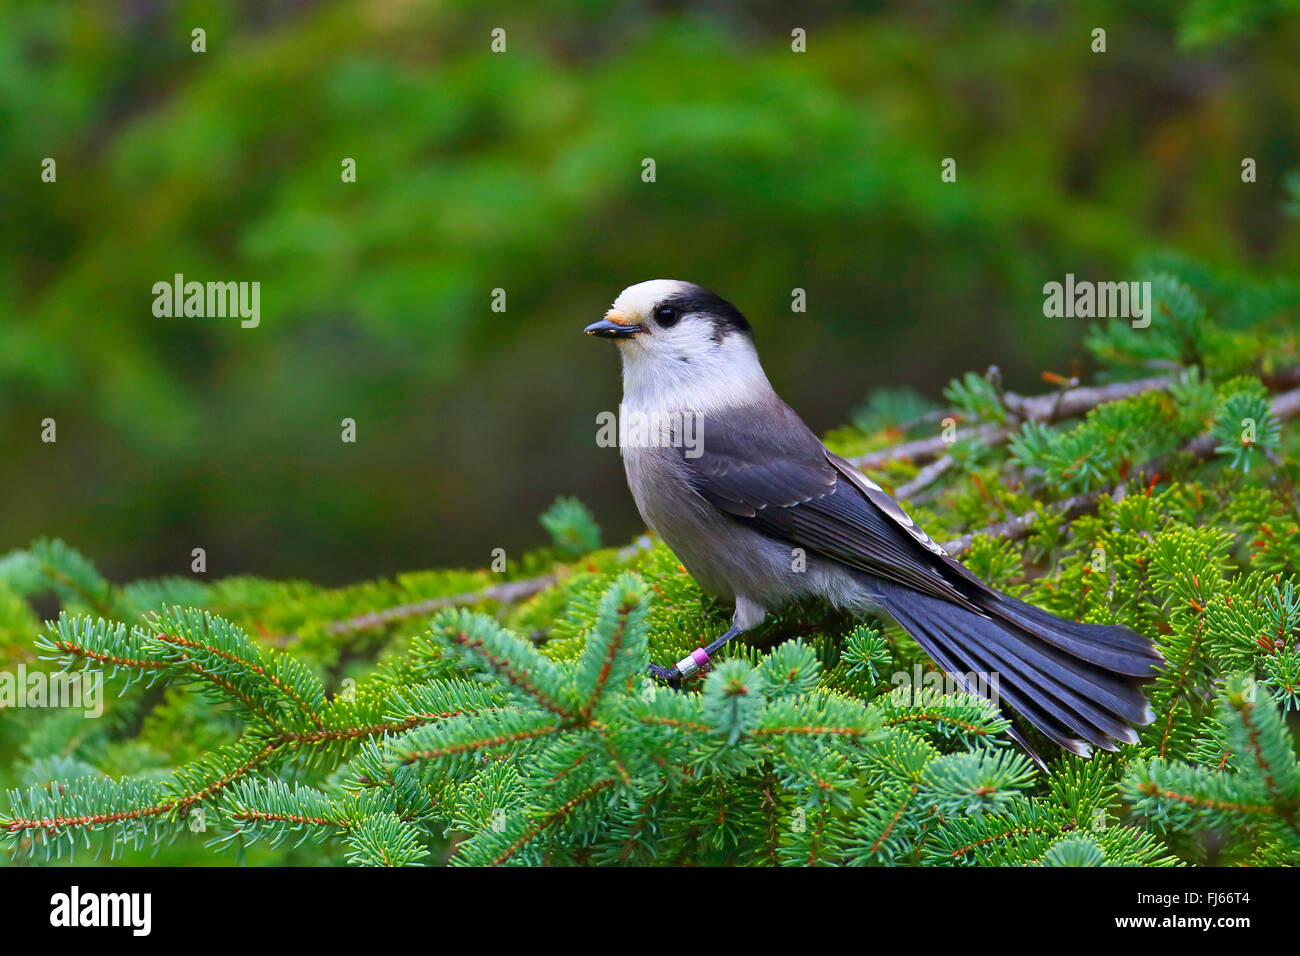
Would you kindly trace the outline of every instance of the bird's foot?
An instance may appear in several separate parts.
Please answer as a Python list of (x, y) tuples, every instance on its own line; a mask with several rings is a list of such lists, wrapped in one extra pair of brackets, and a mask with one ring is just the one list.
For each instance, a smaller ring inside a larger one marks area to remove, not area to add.
[(681, 675), (676, 667), (668, 668), (652, 663), (647, 667), (647, 673), (656, 680), (667, 684), (674, 689), (679, 689), (681, 682)]
[(650, 664), (648, 668), (648, 674), (656, 679), (667, 683), (674, 688), (678, 688), (684, 682), (707, 670), (710, 660), (708, 652), (703, 648), (696, 648), (691, 654), (681, 660), (671, 668), (666, 668), (659, 665)]

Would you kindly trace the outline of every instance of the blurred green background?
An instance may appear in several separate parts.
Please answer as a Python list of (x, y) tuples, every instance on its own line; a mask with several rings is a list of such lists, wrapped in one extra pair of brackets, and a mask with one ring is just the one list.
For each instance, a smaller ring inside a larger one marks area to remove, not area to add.
[[(495, 546), (515, 554), (546, 539), (535, 518), (558, 493), (582, 497), (615, 542), (641, 529), (614, 450), (595, 447), (595, 415), (619, 401), (616, 352), (580, 334), (625, 285), (651, 277), (691, 278), (730, 297), (750, 318), (773, 383), (819, 432), (844, 422), (874, 386), (911, 386), (934, 397), (952, 375), (998, 363), (1009, 386), (1037, 390), (1042, 371), (1074, 372), (1085, 321), (1042, 318), (1042, 283), (1063, 278), (1124, 279), (1139, 253), (1172, 247), (1220, 268), (1285, 275), (1300, 266), (1300, 233), (1283, 211), (1283, 177), (1300, 162), (1300, 30), (1279, 2), (1029, 3), (667, 3), (584, 0), (542, 3), (222, 2), (8, 2), (0, 21), (0, 553), (40, 535), (64, 537), (115, 579), (188, 572), (192, 547), (206, 548), (210, 575), (244, 573), (337, 583), (438, 564), (484, 565)], [(261, 326), (243, 330), (236, 319), (154, 318), (152, 284), (173, 277), (261, 282)], [(792, 288), (807, 289), (808, 313), (790, 313)], [(1242, 157), (1258, 161), (1258, 183), (1241, 182)], [(357, 444), (340, 442), (342, 418), (357, 420)], [(940, 182), (942, 158), (957, 159), (957, 183)], [(58, 443), (40, 442), (44, 417), (57, 419)], [(40, 182), (43, 158), (57, 159), (57, 183)], [(1090, 52), (1094, 27), (1107, 29), (1107, 53)], [(791, 52), (791, 29), (807, 30), (807, 53)], [(342, 158), (356, 159), (358, 182), (341, 182)], [(508, 312), (491, 312), (492, 289), (506, 289)], [(191, 52), (193, 28), (206, 29), (206, 53)], [(506, 29), (506, 53), (490, 52), (495, 27)], [(641, 181), (644, 157), (656, 159), (657, 182)]]

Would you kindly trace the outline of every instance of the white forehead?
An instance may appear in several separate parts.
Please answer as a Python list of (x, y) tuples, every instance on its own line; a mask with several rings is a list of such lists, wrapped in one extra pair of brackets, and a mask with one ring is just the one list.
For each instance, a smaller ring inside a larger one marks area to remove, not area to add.
[(654, 279), (635, 284), (623, 290), (613, 303), (613, 308), (630, 316), (645, 316), (660, 302), (666, 298), (687, 288), (689, 284), (680, 280), (662, 279)]

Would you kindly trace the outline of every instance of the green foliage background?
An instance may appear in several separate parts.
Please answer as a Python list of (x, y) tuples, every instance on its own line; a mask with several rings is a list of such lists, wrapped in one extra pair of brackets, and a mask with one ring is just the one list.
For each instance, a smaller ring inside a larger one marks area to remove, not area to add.
[[(750, 315), (776, 386), (819, 432), (838, 425), (874, 385), (912, 386), (925, 392), (969, 369), (999, 364), (1009, 385), (1029, 389), (1044, 368), (1069, 373), (1085, 324), (1037, 315), (1045, 280), (1126, 277), (1137, 255), (1168, 244), (1215, 266), (1287, 275), (1300, 265), (1298, 230), (1282, 213), (1283, 178), (1300, 157), (1300, 34), (1286, 3), (942, 3), (664, 4), (608, 0), (551, 3), (211, 2), (118, 5), (16, 0), (0, 12), (0, 419), (1, 546), (54, 534), (94, 555), (116, 579), (185, 572), (191, 547), (206, 546), (215, 570), (340, 583), (437, 563), (478, 564), (498, 545), (516, 554), (539, 542), (531, 521), (558, 492), (581, 496), (617, 540), (638, 529), (614, 457), (593, 445), (594, 413), (617, 405), (613, 357), (578, 334), (625, 284), (658, 275), (692, 278), (726, 293)], [(175, 275), (262, 281), (262, 327), (151, 316), (151, 284)], [(38, 422), (48, 414), (61, 426), (57, 450), (39, 443)], [(810, 313), (790, 316), (791, 288), (808, 289)], [(338, 442), (341, 418), (358, 420), (358, 446)], [(38, 182), (44, 156), (58, 158), (58, 184)], [(509, 292), (506, 319), (488, 311), (495, 287)], [(359, 182), (340, 183), (341, 157), (357, 158)], [(489, 31), (507, 28), (508, 53), (490, 54)], [(1240, 182), (1241, 157), (1258, 160), (1259, 183)], [(958, 182), (940, 183), (939, 161), (958, 158)], [(790, 52), (792, 27), (808, 30), (808, 53)], [(1089, 52), (1093, 27), (1108, 29), (1108, 52)], [(642, 157), (657, 158), (658, 182), (640, 182)], [(189, 52), (193, 27), (207, 28), (207, 53)]]

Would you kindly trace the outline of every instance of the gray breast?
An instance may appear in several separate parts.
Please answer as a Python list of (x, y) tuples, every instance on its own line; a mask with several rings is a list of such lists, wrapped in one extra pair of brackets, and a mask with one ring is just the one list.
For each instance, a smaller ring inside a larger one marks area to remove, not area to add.
[(760, 534), (714, 508), (693, 490), (680, 450), (669, 448), (624, 448), (624, 458), (630, 487), (642, 517), (661, 537), (704, 591), (728, 601), (748, 604), (746, 627), (762, 618), (762, 609), (772, 610), (800, 595), (815, 594), (841, 606), (859, 608), (865, 600), (858, 576), (842, 566), (809, 554), (796, 561), (791, 545)]
[(671, 448), (624, 448), (624, 459), (629, 485), (639, 511), (646, 522), (667, 544), (706, 591), (728, 599), (735, 597), (732, 583), (724, 567), (728, 562), (726, 542), (733, 540), (736, 532), (749, 529), (737, 528), (696, 493), (690, 484), (688, 469), (679, 450)]

